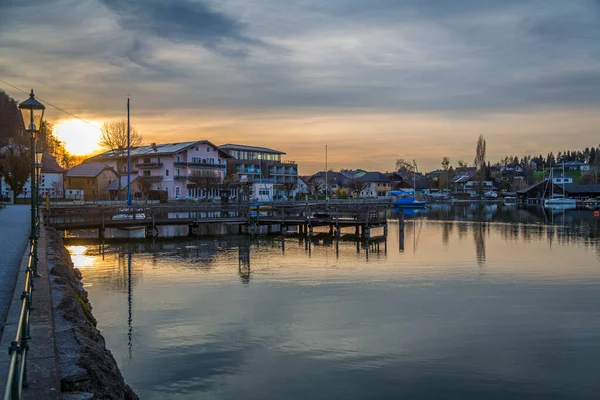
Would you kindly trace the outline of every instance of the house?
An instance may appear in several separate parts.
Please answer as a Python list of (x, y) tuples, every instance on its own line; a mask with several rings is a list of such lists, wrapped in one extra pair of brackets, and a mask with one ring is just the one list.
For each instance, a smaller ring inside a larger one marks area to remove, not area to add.
[[(328, 171), (319, 171), (310, 177), (308, 181), (308, 188), (309, 192), (314, 194), (325, 193), (327, 186), (327, 190), (330, 196), (336, 190), (343, 188), (347, 188), (349, 183), (353, 178), (348, 177), (346, 174), (340, 172)], [(327, 179), (327, 185), (324, 184)]]
[(392, 183), (389, 178), (380, 172), (368, 172), (356, 179), (358, 179), (366, 184), (365, 189), (360, 193), (360, 197), (388, 197), (392, 188)]
[(565, 192), (568, 197), (581, 199), (594, 198), (600, 198), (600, 184), (591, 184), (587, 185), (581, 184), (565, 184), (564, 187)]
[(590, 165), (583, 162), (577, 161), (566, 161), (568, 162), (563, 162), (557, 163), (552, 166), (552, 168), (556, 170), (560, 170), (564, 169), (570, 171), (587, 171), (590, 169)]
[(559, 176), (553, 176), (552, 179), (553, 183), (558, 184), (571, 184), (573, 183), (573, 179), (574, 178), (561, 175)]
[(296, 193), (303, 193), (305, 194), (309, 192), (308, 186), (309, 178), (311, 177), (299, 176), (296, 191)]
[(218, 147), (230, 156), (227, 162), (227, 174), (234, 180), (246, 175), (246, 179), (259, 182), (273, 184), (273, 196), (276, 198), (290, 195), (292, 198), (298, 191), (298, 165), (293, 161), (282, 161), (281, 156), (287, 153), (277, 150), (263, 147), (235, 144), (225, 144)]
[[(122, 200), (127, 199), (127, 182), (128, 178), (127, 175), (123, 175), (118, 179), (111, 180), (110, 182), (103, 190), (109, 192), (110, 200)], [(130, 190), (132, 199), (141, 199), (147, 197), (148, 192), (147, 187), (138, 175), (132, 175), (130, 178)]]
[(65, 175), (65, 187), (67, 191), (71, 189), (79, 190), (83, 190), (83, 199), (87, 201), (102, 200), (110, 200), (110, 192), (103, 189), (118, 178), (116, 171), (109, 165), (97, 162), (85, 162), (67, 171)]
[(551, 184), (549, 180), (543, 180), (545, 181), (538, 182), (516, 192), (517, 196), (522, 200), (532, 201), (531, 200), (539, 201), (542, 199), (551, 197), (552, 194), (563, 194), (563, 189), (562, 185)]
[[(41, 197), (46, 197), (46, 195), (54, 199), (63, 198), (64, 194), (64, 187), (63, 180), (65, 171), (57, 162), (55, 157), (47, 153), (43, 153), (42, 158), (42, 165), (41, 167), (38, 185), (39, 185), (39, 192)], [(12, 190), (9, 185), (5, 182), (2, 176), (0, 180), (1, 195), (5, 197), (12, 197)], [(16, 198), (31, 198), (31, 180), (28, 179), (21, 194)]]
[[(131, 150), (131, 158), (132, 174), (140, 177), (140, 182), (147, 186), (149, 190), (167, 192), (167, 199), (201, 198), (212, 199), (221, 198), (221, 190), (215, 186), (215, 182), (223, 182), (227, 168), (227, 161), (231, 156), (214, 144), (207, 140), (198, 141), (158, 144), (136, 147)], [(126, 153), (118, 150), (111, 150), (86, 160), (85, 162), (100, 163), (108, 165), (123, 176), (127, 171)]]

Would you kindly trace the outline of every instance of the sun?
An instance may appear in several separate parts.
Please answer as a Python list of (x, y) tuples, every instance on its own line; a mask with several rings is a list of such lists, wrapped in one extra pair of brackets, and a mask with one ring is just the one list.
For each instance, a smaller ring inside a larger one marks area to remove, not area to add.
[(67, 151), (74, 155), (84, 155), (91, 154), (98, 151), (100, 148), (98, 143), (101, 133), (100, 128), (90, 123), (75, 119), (60, 121), (54, 128), (53, 132), (58, 139), (64, 142)]

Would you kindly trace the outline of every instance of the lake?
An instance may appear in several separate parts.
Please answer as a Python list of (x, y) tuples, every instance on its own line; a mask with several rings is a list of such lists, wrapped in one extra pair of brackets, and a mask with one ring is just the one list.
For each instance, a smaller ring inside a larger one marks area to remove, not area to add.
[(368, 244), (319, 236), (312, 240), (291, 236), (177, 238), (152, 241), (100, 244), (94, 241), (66, 240), (75, 265), (81, 269), (98, 324), (126, 379), (142, 399), (469, 399), (588, 399), (600, 396), (597, 362), (600, 358), (600, 221), (590, 210), (547, 211), (495, 205), (437, 205), (415, 215), (408, 213), (403, 235), (396, 220), (390, 220), (388, 238)]

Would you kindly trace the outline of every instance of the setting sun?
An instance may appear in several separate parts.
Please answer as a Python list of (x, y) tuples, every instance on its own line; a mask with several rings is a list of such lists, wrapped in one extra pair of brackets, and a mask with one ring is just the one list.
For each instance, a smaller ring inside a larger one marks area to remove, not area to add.
[(73, 119), (60, 122), (54, 128), (54, 133), (58, 139), (64, 142), (66, 148), (71, 154), (78, 155), (85, 155), (93, 153), (100, 149), (98, 142), (101, 133), (100, 128), (80, 120)]

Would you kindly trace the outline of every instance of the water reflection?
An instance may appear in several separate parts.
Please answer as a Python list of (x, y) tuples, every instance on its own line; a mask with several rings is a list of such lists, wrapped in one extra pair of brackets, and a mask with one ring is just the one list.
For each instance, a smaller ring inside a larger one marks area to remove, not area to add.
[[(596, 334), (600, 326), (598, 287), (600, 282), (598, 222), (566, 214), (559, 224), (437, 220), (429, 214), (407, 220), (403, 231), (397, 221), (390, 221), (387, 240), (363, 242), (319, 234), (312, 238), (290, 235), (187, 238), (141, 242), (70, 243), (75, 263), (79, 261), (99, 325), (128, 382), (146, 399), (179, 398), (401, 398), (439, 398), (441, 393), (451, 393), (454, 398), (560, 398), (590, 398), (600, 390), (593, 367), (600, 354), (600, 342)], [(474, 219), (492, 219), (504, 212), (500, 206), (497, 210), (469, 210)], [(531, 215), (518, 217), (530, 222)], [(468, 214), (447, 210), (443, 213)]]

